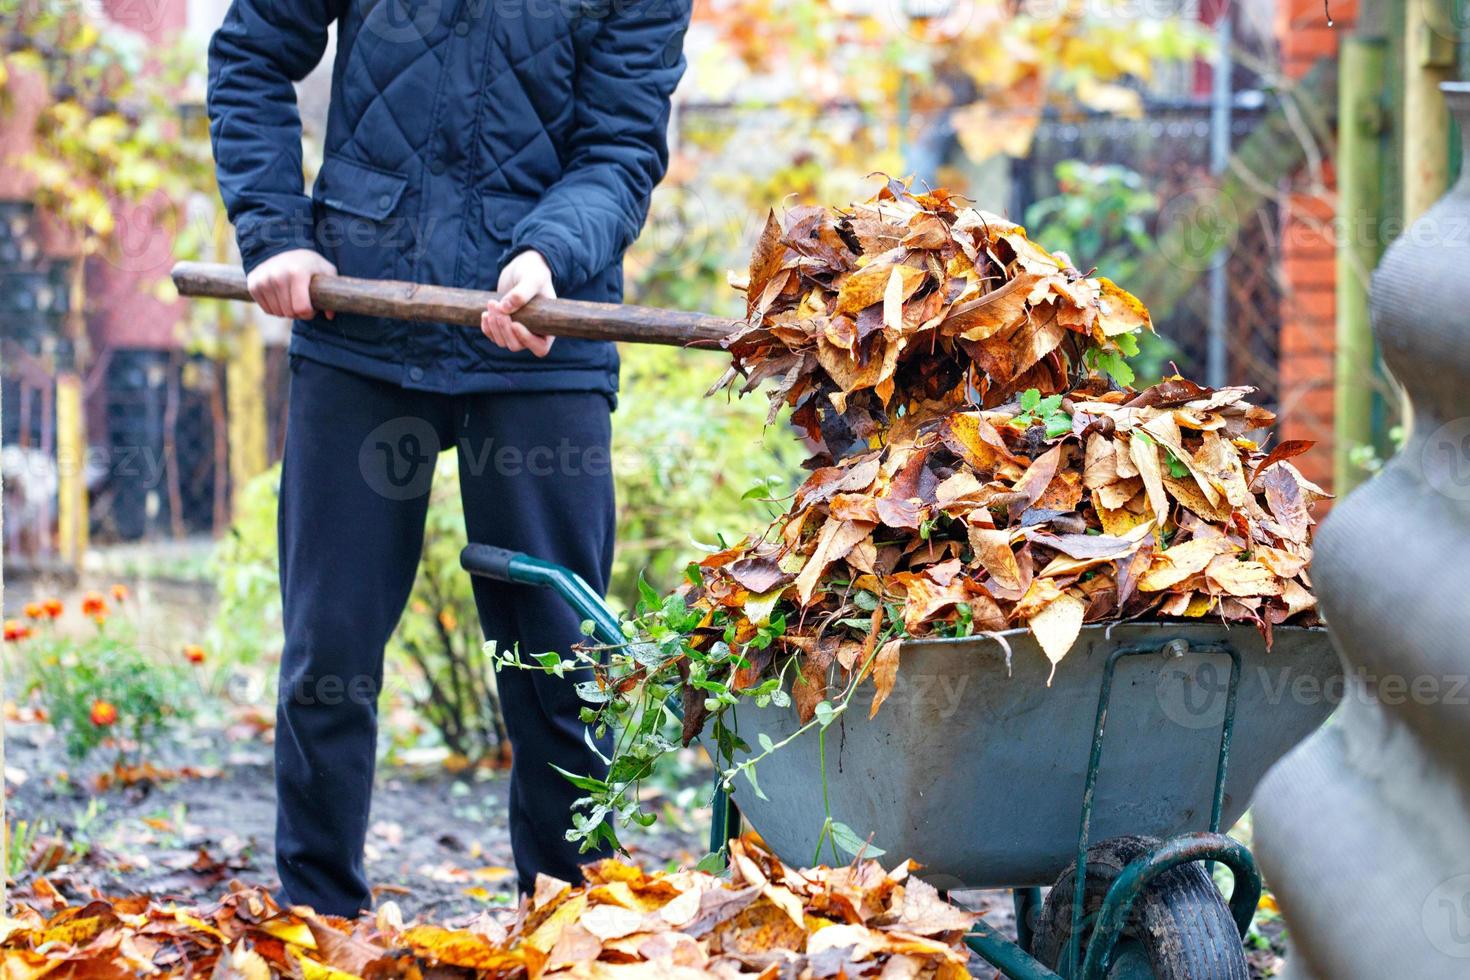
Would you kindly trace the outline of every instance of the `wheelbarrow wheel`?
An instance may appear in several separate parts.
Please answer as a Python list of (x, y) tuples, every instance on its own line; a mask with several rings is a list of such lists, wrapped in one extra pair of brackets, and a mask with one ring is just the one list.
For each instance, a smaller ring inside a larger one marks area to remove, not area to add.
[[(1113, 956), (1109, 977), (1153, 977), (1159, 980), (1249, 980), (1249, 971), (1240, 937), (1227, 905), (1201, 863), (1177, 866), (1155, 879), (1135, 903)], [(1091, 930), (1108, 889), (1124, 867), (1160, 843), (1151, 837), (1117, 837), (1095, 845), (1088, 851), (1081, 957), (1085, 957)], [(1075, 887), (1074, 868), (1068, 868), (1055, 883), (1042, 907), (1030, 951), (1043, 964), (1058, 972), (1066, 957), (1071, 930)]]

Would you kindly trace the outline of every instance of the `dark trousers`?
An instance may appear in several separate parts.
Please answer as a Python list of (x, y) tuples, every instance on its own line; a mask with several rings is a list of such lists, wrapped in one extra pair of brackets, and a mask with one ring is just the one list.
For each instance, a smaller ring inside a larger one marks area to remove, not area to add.
[[(278, 799), (277, 866), (286, 898), (326, 913), (352, 916), (371, 898), (362, 860), (376, 756), (378, 695), (382, 687), (384, 648), (408, 599), (420, 558), (434, 462), (441, 448), (458, 450), (467, 539), (519, 550), (568, 566), (602, 593), (610, 572), (615, 520), (610, 456), (610, 402), (600, 393), (524, 393), (451, 396), (410, 390), (295, 357), (281, 485), (279, 536), (285, 632), (275, 750)], [(540, 871), (576, 882), (580, 863), (603, 855), (581, 855), (565, 838), (571, 803), (581, 794), (550, 766), (602, 776), (606, 768), (587, 744), (572, 679), (507, 668), (498, 674), (498, 687), (514, 757), (509, 789), (509, 829), (521, 888), (529, 889)], [(527, 654), (564, 651), (581, 640), (579, 616), (550, 591), (475, 580), (475, 598), (486, 639)]]

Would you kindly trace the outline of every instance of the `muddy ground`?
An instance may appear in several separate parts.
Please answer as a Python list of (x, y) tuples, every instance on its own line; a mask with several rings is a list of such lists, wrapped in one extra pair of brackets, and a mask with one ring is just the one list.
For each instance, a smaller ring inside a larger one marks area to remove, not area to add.
[[(70, 770), (59, 742), (48, 725), (13, 721), (7, 726), (7, 769), (11, 778), (10, 818), (36, 826), (35, 864), (17, 877), (18, 898), (39, 873), (74, 898), (95, 888), (106, 894), (144, 893), (185, 903), (203, 902), (224, 892), (232, 879), (274, 887), (274, 792), (268, 743), (233, 740), (223, 732), (196, 732), (169, 747), (157, 764), (164, 776), (99, 791), (95, 781), (106, 769)], [(367, 850), (367, 868), (380, 900), (394, 899), (408, 916), (440, 921), (514, 903), (514, 879), (505, 813), (506, 778), (503, 770), (450, 774), (440, 766), (379, 768)], [(640, 837), (634, 846), (634, 857), (647, 867), (699, 860), (706, 846), (695, 813), (689, 823)], [(64, 846), (49, 856), (53, 841)]]

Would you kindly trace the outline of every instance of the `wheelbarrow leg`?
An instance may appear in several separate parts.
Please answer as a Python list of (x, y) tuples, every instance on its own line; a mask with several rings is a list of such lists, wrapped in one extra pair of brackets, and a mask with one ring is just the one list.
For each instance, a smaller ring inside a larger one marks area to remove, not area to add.
[(742, 829), (742, 818), (738, 808), (723, 785), (722, 781), (717, 775), (713, 794), (712, 817), (709, 850), (715, 854), (727, 854), (727, 843), (741, 835)]
[(1030, 952), (1036, 913), (1042, 904), (1041, 888), (1037, 887), (1015, 888), (1012, 893), (1015, 913), (1017, 943), (1023, 950)]

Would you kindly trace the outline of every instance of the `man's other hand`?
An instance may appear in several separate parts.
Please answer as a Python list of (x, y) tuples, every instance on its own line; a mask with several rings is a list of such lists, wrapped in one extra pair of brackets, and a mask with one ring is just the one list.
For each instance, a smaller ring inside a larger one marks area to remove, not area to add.
[[(251, 296), (266, 313), (281, 317), (311, 320), (315, 314), (308, 290), (313, 275), (336, 275), (337, 271), (334, 265), (316, 251), (309, 249), (291, 249), (271, 257), (252, 270), (247, 277), (247, 288)], [(330, 320), (334, 313), (326, 310), (325, 314)]]
[(502, 271), (498, 284), (499, 299), (489, 302), (481, 318), (482, 331), (493, 343), (512, 351), (528, 350), (539, 357), (545, 357), (556, 338), (536, 335), (511, 317), (535, 296), (556, 297), (550, 270), (541, 254), (533, 250), (526, 250), (517, 255)]

